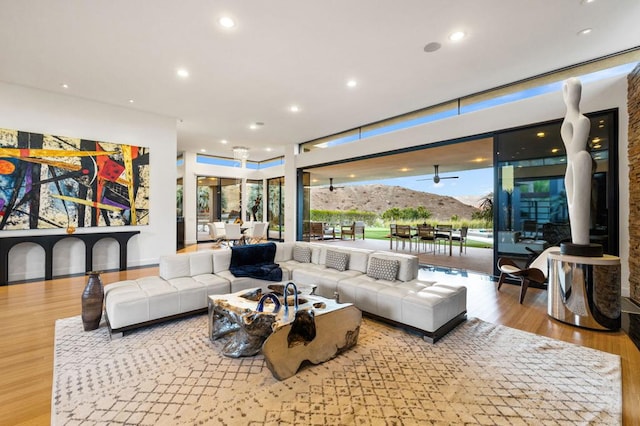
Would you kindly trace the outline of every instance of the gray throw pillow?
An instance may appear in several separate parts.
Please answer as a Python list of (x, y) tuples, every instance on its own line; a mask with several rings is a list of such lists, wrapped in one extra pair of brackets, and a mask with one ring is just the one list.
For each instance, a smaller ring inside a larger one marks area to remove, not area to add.
[(347, 267), (349, 258), (349, 254), (347, 253), (330, 250), (327, 250), (326, 256), (325, 267), (335, 269), (339, 271), (345, 271)]
[(311, 261), (311, 249), (308, 247), (298, 246), (294, 246), (293, 255), (293, 259), (301, 263), (310, 263)]
[(367, 271), (367, 275), (372, 278), (385, 280), (390, 281), (394, 281), (396, 278), (399, 269), (400, 263), (398, 260), (375, 258), (377, 257), (371, 257)]

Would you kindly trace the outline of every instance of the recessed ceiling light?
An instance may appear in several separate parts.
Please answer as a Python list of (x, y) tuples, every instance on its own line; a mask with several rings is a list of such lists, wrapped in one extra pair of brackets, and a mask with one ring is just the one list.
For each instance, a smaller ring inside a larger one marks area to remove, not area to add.
[(272, 150), (272, 148), (268, 147), (264, 149), (268, 152), (271, 152)]
[(229, 142), (225, 139), (223, 139), (219, 142), (222, 144), (226, 144)]
[(577, 33), (578, 36), (585, 35), (586, 35), (592, 32), (592, 29), (590, 28), (585, 28)]
[(258, 126), (255, 124), (253, 123), (249, 125), (249, 127), (252, 131), (253, 130), (257, 129)]
[(288, 109), (292, 112), (299, 112), (300, 110), (298, 106), (297, 105), (293, 105)]
[(206, 153), (206, 149), (200, 149), (200, 152), (204, 153), (205, 151)]
[(227, 28), (233, 28), (235, 25), (235, 21), (230, 17), (226, 16), (219, 18), (218, 22), (222, 27)]
[(555, 153), (559, 152), (559, 149), (558, 148), (554, 148), (550, 151), (553, 153)]
[(357, 176), (355, 174), (351, 174), (350, 173), (349, 178), (354, 178)]
[(349, 80), (348, 80), (346, 84), (348, 87), (353, 88), (357, 86), (357, 81), (353, 79)]
[(188, 70), (184, 69), (185, 68), (181, 68), (177, 70), (177, 75), (182, 78), (186, 78), (189, 77), (189, 73)]
[(539, 132), (535, 135), (540, 138), (544, 138), (545, 137), (545, 133), (543, 132)]
[(581, 3), (583, 4), (587, 4), (592, 3), (596, 0), (582, 0)]
[(129, 99), (128, 102), (130, 103), (134, 103), (134, 100), (133, 99)]
[(466, 37), (466, 33), (462, 31), (458, 31), (451, 33), (449, 36), (449, 40), (452, 41), (459, 41)]
[(62, 85), (61, 83), (61, 87), (64, 89), (68, 89), (69, 88), (68, 84), (64, 83)]
[(411, 169), (404, 167), (399, 170), (402, 172), (407, 172)]
[(428, 53), (434, 52), (440, 49), (441, 48), (441, 44), (437, 42), (430, 42), (424, 46), (424, 51)]

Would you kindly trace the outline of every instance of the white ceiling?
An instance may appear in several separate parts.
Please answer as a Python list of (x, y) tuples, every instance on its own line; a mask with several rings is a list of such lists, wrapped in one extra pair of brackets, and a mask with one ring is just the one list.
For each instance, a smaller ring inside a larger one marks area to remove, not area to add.
[[(231, 156), (234, 144), (251, 147), (250, 160), (263, 160), (283, 154), (285, 145), (306, 141), (613, 53), (640, 46), (640, 0), (597, 0), (588, 4), (580, 0), (401, 0), (334, 0), (312, 1), (290, 0), (249, 1), (173, 0), (0, 0), (0, 79), (4, 81), (177, 118), (179, 151), (207, 149), (208, 153)], [(216, 20), (225, 14), (233, 17), (238, 25), (229, 31), (220, 27)], [(469, 35), (461, 42), (449, 42), (448, 35), (460, 29)], [(437, 52), (427, 53), (422, 48), (431, 41), (443, 44)], [(184, 80), (175, 75), (178, 68), (185, 67), (191, 75)], [(359, 82), (355, 88), (346, 88), (346, 81), (352, 77)], [(254, 122), (265, 122), (257, 131), (247, 127)], [(298, 114), (287, 111), (293, 103), (300, 107)], [(578, 31), (592, 27), (591, 34), (579, 36)]]

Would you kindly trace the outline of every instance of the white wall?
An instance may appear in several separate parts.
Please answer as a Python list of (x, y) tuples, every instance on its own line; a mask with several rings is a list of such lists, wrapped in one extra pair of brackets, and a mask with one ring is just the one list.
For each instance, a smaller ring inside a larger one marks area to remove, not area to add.
[[(362, 141), (338, 146), (327, 149), (320, 149), (296, 155), (295, 159), (297, 169), (330, 162), (426, 144), (450, 140), (563, 118), (566, 111), (561, 90), (527, 99), (498, 106), (366, 139)], [(629, 228), (628, 223), (629, 201), (628, 121), (627, 98), (627, 83), (626, 74), (593, 82), (583, 83), (581, 109), (583, 113), (619, 108), (619, 204), (619, 227), (620, 255), (622, 266), (622, 294), (629, 296)], [(295, 205), (287, 203), (286, 217), (295, 216)]]
[[(128, 243), (128, 266), (134, 266), (155, 264), (161, 255), (175, 253), (176, 243), (176, 130), (175, 119), (58, 94), (8, 84), (0, 83), (0, 128), (142, 146), (150, 147), (150, 217), (148, 226), (81, 228), (78, 233), (104, 232), (110, 230), (140, 230), (140, 234), (133, 237)], [(30, 243), (14, 247), (9, 258), (9, 281), (15, 281), (44, 277), (44, 250)], [(84, 245), (78, 240), (66, 240), (58, 244), (54, 251), (54, 276), (84, 272)], [(100, 242), (94, 249), (94, 268), (100, 270), (117, 269), (119, 261), (118, 246), (114, 240)], [(65, 231), (58, 229), (50, 230), (0, 231), (0, 237), (31, 235), (57, 234)]]

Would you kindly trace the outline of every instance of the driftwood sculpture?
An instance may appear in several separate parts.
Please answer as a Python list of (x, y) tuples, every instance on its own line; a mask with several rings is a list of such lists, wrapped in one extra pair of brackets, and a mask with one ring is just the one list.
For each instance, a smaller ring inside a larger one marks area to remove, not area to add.
[[(226, 339), (225, 344), (222, 350), (223, 354), (230, 357), (254, 356), (262, 350), (268, 367), (274, 376), (280, 380), (293, 376), (305, 361), (316, 364), (329, 360), (356, 344), (358, 337), (361, 320), (361, 312), (351, 304), (340, 304), (332, 300), (314, 296), (297, 299), (297, 289), (293, 288), (293, 292), (288, 292), (289, 285), (284, 288), (282, 301), (273, 294), (262, 295), (256, 290), (221, 296), (211, 296), (209, 306), (209, 336), (211, 340)], [(289, 309), (289, 299), (294, 299), (293, 309)]]

